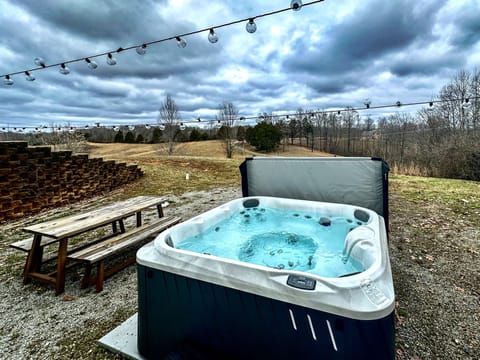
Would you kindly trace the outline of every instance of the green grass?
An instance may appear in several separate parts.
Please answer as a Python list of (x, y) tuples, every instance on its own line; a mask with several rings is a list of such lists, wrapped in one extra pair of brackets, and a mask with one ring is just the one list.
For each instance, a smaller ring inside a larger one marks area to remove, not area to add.
[(399, 175), (392, 175), (390, 178), (390, 191), (396, 193), (421, 206), (433, 203), (444, 206), (446, 210), (450, 211), (475, 225), (480, 225), (480, 182), (451, 179), (433, 178), (411, 176)]
[[(242, 161), (241, 159), (206, 159), (182, 156), (183, 157), (174, 157), (157, 160), (147, 160), (139, 161), (138, 164), (146, 175), (141, 179), (133, 184), (126, 186), (121, 197), (130, 197), (140, 195), (153, 195), (173, 193), (179, 195), (186, 192), (193, 191), (206, 190), (220, 186), (236, 186), (240, 187), (241, 181), (239, 166)], [(188, 173), (189, 179), (186, 178)]]

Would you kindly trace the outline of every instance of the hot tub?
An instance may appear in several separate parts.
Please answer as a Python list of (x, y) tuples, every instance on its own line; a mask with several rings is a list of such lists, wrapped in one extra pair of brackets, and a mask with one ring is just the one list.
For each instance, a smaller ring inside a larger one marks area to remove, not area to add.
[[(173, 227), (162, 233), (152, 242), (137, 252), (139, 308), (138, 313), (138, 350), (146, 358), (161, 358), (173, 353), (200, 353), (207, 358), (242, 359), (250, 358), (267, 359), (303, 359), (310, 358), (347, 359), (394, 359), (394, 293), (387, 247), (387, 238), (383, 218), (373, 211), (357, 206), (271, 197), (254, 196), (234, 200)], [(182, 249), (187, 242), (193, 242), (208, 230), (221, 234), (224, 221), (239, 213), (243, 214), (245, 225), (239, 236), (226, 235), (216, 240), (232, 250), (228, 256), (219, 256), (216, 249), (206, 251)], [(291, 211), (296, 220), (282, 228), (285, 220), (278, 220), (274, 226), (276, 234), (285, 234), (284, 239), (270, 246), (261, 233), (250, 234), (248, 230), (251, 223), (264, 221), (264, 214), (278, 209)], [(330, 256), (333, 266), (340, 265), (336, 273), (325, 272), (323, 242), (329, 241), (340, 226), (347, 227), (336, 254)], [(291, 247), (301, 243), (307, 244), (305, 257), (297, 254)], [(315, 229), (314, 233), (302, 234), (303, 225)], [(342, 264), (351, 261), (356, 268), (342, 268)], [(250, 257), (256, 259), (248, 263)]]

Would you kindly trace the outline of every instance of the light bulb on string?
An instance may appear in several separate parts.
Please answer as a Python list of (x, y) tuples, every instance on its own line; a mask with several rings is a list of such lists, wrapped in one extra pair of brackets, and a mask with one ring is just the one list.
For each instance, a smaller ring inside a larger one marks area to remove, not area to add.
[(242, 116), (239, 118), (240, 121), (244, 121), (245, 119), (246, 118)]
[(117, 62), (115, 58), (113, 57), (111, 53), (108, 53), (107, 56), (107, 61), (106, 59), (107, 64), (112, 66), (117, 64)]
[(254, 33), (257, 29), (257, 27), (254, 21), (254, 18), (250, 18), (247, 23), (246, 26), (246, 31), (249, 33)]
[(427, 111), (432, 112), (434, 109), (434, 104), (432, 100), (430, 103), (429, 101), (429, 107), (428, 105)]
[(186, 129), (186, 126), (182, 123), (181, 122), (179, 129), (182, 131)]
[(301, 9), (302, 5), (302, 1), (300, 0), (292, 0), (290, 4), (291, 9), (295, 11), (297, 11)]
[(68, 75), (70, 72), (70, 70), (63, 62), (60, 67), (59, 72), (64, 75)]
[(93, 69), (92, 70), (97, 68), (98, 66), (98, 64), (94, 61), (90, 60), (89, 58), (85, 58), (85, 62), (86, 61), (88, 65), (87, 65), (89, 69)]
[(371, 104), (371, 100), (368, 98), (364, 100), (364, 104), (367, 109), (369, 109)]
[(25, 71), (25, 79), (28, 81), (34, 81), (36, 78), (32, 75), (31, 75), (29, 71)]
[(180, 48), (185, 48), (187, 45), (186, 41), (180, 37), (178, 36), (175, 38), (177, 42), (177, 46)]
[(14, 85), (14, 81), (11, 79), (9, 75), (6, 75), (4, 81), (4, 85), (9, 86), (10, 86)]
[(212, 27), (209, 31), (208, 38), (209, 42), (213, 44), (213, 43), (217, 43), (219, 39), (213, 28)]
[(135, 126), (131, 125), (130, 126), (129, 124), (128, 129), (131, 131), (135, 130)]
[(144, 55), (146, 54), (146, 50), (147, 46), (146, 44), (142, 44), (142, 45), (136, 47), (136, 49), (135, 49), (138, 55)]
[(469, 98), (465, 98), (464, 103), (463, 101), (462, 108), (465, 109), (469, 109), (471, 106), (472, 105), (470, 101), (469, 102)]
[(120, 131), (120, 127), (118, 126), (114, 126), (113, 129), (115, 132), (119, 132)]
[(160, 124), (159, 127), (159, 128), (161, 131), (165, 130), (165, 125), (164, 124)]
[(146, 124), (145, 127), (147, 130), (151, 128), (152, 127), (148, 124)]
[(44, 68), (46, 67), (46, 64), (44, 59), (40, 57), (36, 57), (35, 59), (34, 57), (34, 62), (36, 65), (41, 67)]

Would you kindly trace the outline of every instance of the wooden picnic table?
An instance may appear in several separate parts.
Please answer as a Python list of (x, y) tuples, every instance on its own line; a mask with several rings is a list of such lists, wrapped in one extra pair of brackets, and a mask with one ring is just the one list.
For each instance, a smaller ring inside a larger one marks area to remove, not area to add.
[[(65, 271), (67, 259), (67, 254), (68, 240), (73, 237), (109, 224), (112, 226), (112, 234), (108, 238), (121, 233), (125, 233), (125, 227), (124, 220), (131, 216), (136, 216), (136, 227), (142, 226), (142, 211), (156, 205), (159, 218), (164, 216), (161, 204), (165, 201), (163, 198), (155, 196), (139, 196), (122, 201), (117, 202), (86, 212), (60, 218), (40, 223), (23, 228), (24, 231), (33, 234), (33, 239), (30, 250), (27, 257), (23, 275), (25, 284), (29, 283), (32, 278), (55, 286), (57, 296), (64, 292), (65, 282)], [(49, 274), (41, 273), (40, 268), (42, 263), (43, 247), (41, 243), (42, 237), (49, 238), (48, 244), (55, 242), (59, 243), (56, 259), (57, 263), (55, 272)], [(117, 224), (121, 228), (118, 232)]]

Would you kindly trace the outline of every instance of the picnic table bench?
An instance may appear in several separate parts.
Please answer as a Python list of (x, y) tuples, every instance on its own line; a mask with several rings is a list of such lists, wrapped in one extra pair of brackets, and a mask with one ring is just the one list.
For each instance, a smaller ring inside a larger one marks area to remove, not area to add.
[[(106, 276), (110, 275), (131, 263), (131, 258), (123, 264), (108, 271), (104, 271), (104, 260), (117, 255), (122, 251), (154, 236), (160, 232), (180, 221), (179, 217), (165, 217), (162, 208), (163, 198), (155, 196), (139, 196), (122, 201), (117, 202), (86, 212), (68, 216), (28, 226), (22, 229), (27, 232), (33, 234), (33, 238), (29, 238), (10, 244), (10, 246), (28, 253), (23, 274), (25, 284), (35, 279), (55, 286), (56, 294), (63, 293), (65, 285), (65, 272), (67, 260), (85, 263), (86, 269), (82, 285), (84, 287), (91, 283), (95, 283), (97, 292), (103, 289), (103, 281)], [(68, 249), (68, 243), (71, 238), (108, 225), (112, 227), (112, 232), (76, 249)], [(56, 271), (49, 273), (41, 273), (41, 265), (48, 260), (43, 259), (43, 250), (46, 246), (58, 243), (58, 250), (54, 258), (56, 262)], [(156, 206), (159, 219), (148, 224), (142, 224), (142, 210)], [(136, 227), (127, 231), (125, 225), (125, 219), (132, 216), (136, 216)], [(91, 269), (96, 263), (98, 272), (95, 277), (91, 278)]]
[[(128, 248), (152, 238), (169, 227), (179, 222), (182, 219), (178, 217), (163, 217), (156, 222), (138, 227), (102, 242), (94, 244), (74, 252), (66, 257), (70, 260), (85, 263), (86, 267), (81, 287), (84, 288), (91, 284), (95, 284), (97, 293), (103, 290), (103, 282), (105, 278), (117, 272), (127, 266), (135, 262), (135, 257), (130, 257), (110, 269), (107, 272), (104, 267), (104, 261), (114, 255), (124, 251)], [(91, 277), (92, 266), (97, 265), (96, 275)]]

